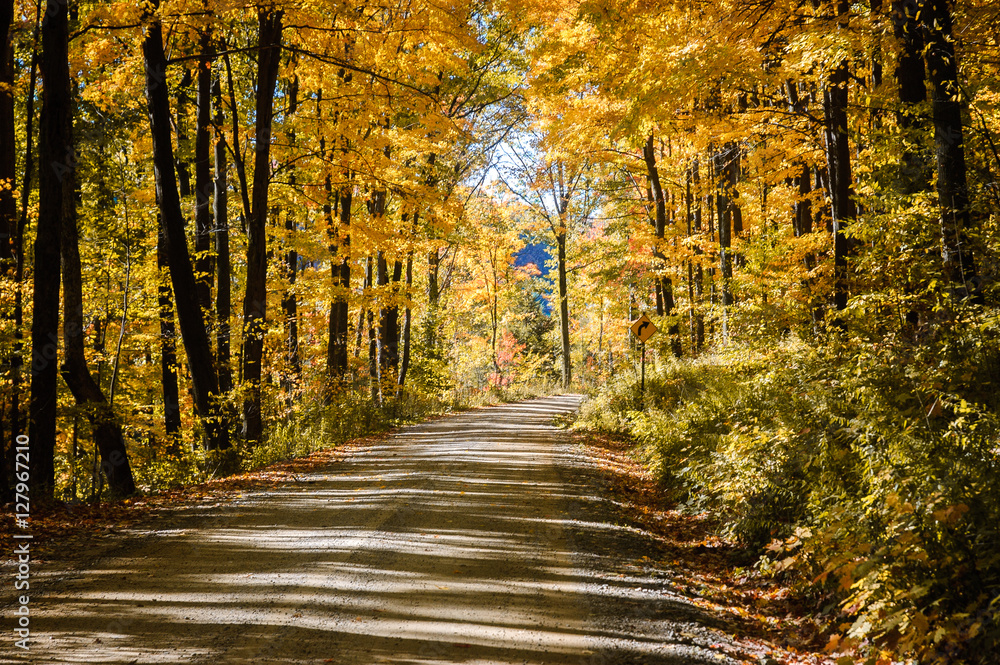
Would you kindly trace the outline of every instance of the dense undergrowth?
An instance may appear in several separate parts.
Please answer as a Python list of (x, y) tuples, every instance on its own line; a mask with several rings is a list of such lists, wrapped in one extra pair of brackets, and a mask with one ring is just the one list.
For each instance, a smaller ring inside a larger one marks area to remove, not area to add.
[[(308, 455), (313, 452), (448, 412), (528, 398), (547, 392), (550, 384), (520, 382), (509, 386), (451, 387), (441, 391), (429, 390), (423, 387), (407, 388), (379, 403), (364, 390), (345, 390), (325, 395), (317, 391), (299, 391), (292, 400), (278, 399), (277, 393), (266, 400), (268, 425), (264, 442), (251, 448), (233, 434), (234, 445), (228, 449), (208, 451), (188, 436), (169, 445), (145, 435), (137, 428), (132, 432), (134, 444), (128, 452), (139, 491), (147, 494), (194, 484), (215, 478), (254, 470), (277, 462)], [(93, 451), (81, 447), (76, 453), (58, 457), (60, 496), (72, 503), (84, 500), (94, 501), (111, 499), (94, 464)]]
[(620, 375), (584, 405), (580, 426), (633, 436), (669, 494), (693, 511), (714, 513), (725, 535), (741, 544), (761, 574), (793, 578), (827, 628), (830, 651), (851, 651), (873, 663), (887, 655), (929, 663), (995, 663), (1000, 649), (1000, 426), (996, 410), (1000, 376), (996, 321), (980, 320), (963, 340), (916, 345), (897, 340), (829, 340), (817, 347), (790, 340), (766, 349), (735, 345), (697, 359), (670, 361), (647, 374), (644, 408), (640, 408), (635, 375)]

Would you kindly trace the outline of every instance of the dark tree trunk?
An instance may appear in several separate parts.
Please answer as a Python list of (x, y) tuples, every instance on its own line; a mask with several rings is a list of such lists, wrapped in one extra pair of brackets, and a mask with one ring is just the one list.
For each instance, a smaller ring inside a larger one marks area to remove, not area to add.
[[(812, 173), (805, 161), (798, 164), (799, 174), (789, 179), (789, 184), (797, 189), (798, 195), (792, 205), (792, 231), (797, 239), (813, 231), (813, 216), (811, 195), (812, 189)], [(816, 256), (810, 251), (805, 257), (806, 278), (802, 282), (809, 300), (809, 308), (813, 330), (818, 332), (823, 319), (823, 305), (812, 296), (812, 280), (808, 275), (816, 266)], [(799, 84), (791, 80), (786, 82), (785, 89), (789, 111), (798, 114), (805, 114), (808, 108), (808, 97), (799, 96)]]
[[(689, 304), (689, 333), (692, 354), (698, 354), (701, 350), (701, 340), (699, 336), (699, 330), (703, 331), (703, 323), (699, 309), (701, 293), (700, 284), (696, 284), (695, 260), (690, 258), (687, 262), (687, 292)], [(694, 240), (695, 234), (700, 232), (700, 210), (696, 204), (696, 200), (693, 190), (698, 164), (696, 158), (686, 171), (685, 184), (685, 204), (687, 231), (687, 235), (690, 240)], [(697, 244), (693, 244), (694, 253), (697, 257), (701, 252)]]
[(439, 286), (439, 278), (440, 258), (439, 251), (437, 246), (428, 253), (427, 288), (427, 309), (425, 325), (425, 344), (427, 353), (433, 355), (437, 344), (436, 338), (440, 291)]
[(394, 334), (390, 336), (390, 340), (394, 342), (394, 346), (391, 350), (395, 357), (391, 363), (392, 369), (392, 374), (394, 381), (398, 376), (400, 353), (400, 338), (399, 311), (398, 303), (400, 296), (400, 285), (403, 279), (403, 273), (404, 263), (401, 261), (392, 261), (392, 271), (390, 275), (391, 283), (392, 302), (390, 309), (390, 314), (394, 320), (392, 323)]
[(64, 313), (63, 335), (65, 348), (64, 361), (61, 372), (78, 406), (83, 409), (91, 425), (96, 446), (100, 454), (102, 471), (108, 482), (108, 487), (114, 497), (134, 495), (136, 489), (127, 453), (121, 425), (117, 420), (107, 399), (90, 372), (85, 359), (84, 340), (82, 272), (79, 251), (75, 209), (75, 169), (71, 168), (64, 178), (71, 184), (64, 186), (64, 215), (62, 227), (62, 258)]
[[(173, 148), (171, 144), (169, 98), (165, 75), (167, 64), (163, 48), (162, 26), (158, 19), (151, 18), (143, 44), (146, 78), (146, 90), (153, 148), (153, 157), (157, 194), (166, 240), (166, 251), (174, 293), (196, 293), (196, 282), (187, 246), (183, 216), (174, 171)], [(219, 386), (208, 335), (200, 307), (195, 298), (179, 298), (176, 303), (181, 332), (188, 358), (197, 415), (202, 418), (209, 448), (228, 448), (228, 428), (218, 404)], [(159, 6), (155, 1), (152, 6), (153, 11)]]
[(964, 294), (978, 293), (979, 281), (973, 252), (967, 236), (967, 231), (971, 224), (970, 202), (967, 181), (960, 88), (952, 28), (951, 2), (947, 0), (925, 0), (921, 5), (920, 16), (924, 23), (927, 41), (926, 58), (933, 94), (932, 102), (935, 152), (937, 165), (937, 188), (945, 274), (954, 285), (962, 287)]
[[(692, 164), (692, 182), (695, 190), (696, 204), (693, 217), (694, 232), (700, 236), (702, 232), (703, 198), (699, 194), (701, 190), (700, 165), (700, 159), (695, 157)], [(704, 271), (700, 259), (695, 269), (694, 281), (695, 297), (699, 305), (703, 301), (704, 293)], [(699, 307), (696, 317), (696, 341), (695, 348), (699, 351), (703, 348), (705, 336), (704, 315)], [(699, 243), (695, 248), (695, 253), (698, 257), (703, 253)]]
[(560, 321), (560, 331), (562, 358), (562, 389), (568, 389), (572, 381), (572, 364), (569, 328), (567, 268), (567, 232), (565, 226), (561, 226), (555, 236), (557, 247), (557, 272)]
[(212, 82), (211, 62), (214, 56), (210, 32), (206, 31), (201, 36), (201, 58), (198, 65), (197, 78), (197, 120), (195, 158), (195, 229), (194, 244), (197, 287), (196, 297), (207, 322), (212, 321), (212, 309), (211, 289), (213, 278), (212, 251), (212, 202), (214, 186), (212, 175), (210, 155), (212, 151), (210, 130), (212, 121), (211, 114)]
[[(428, 252), (427, 289), (427, 308), (424, 324), (424, 340), (425, 348), (424, 352), (429, 357), (434, 358), (438, 357), (437, 350), (437, 330), (439, 310), (439, 298), (440, 294), (439, 281), (440, 256), (438, 247), (435, 247)], [(437, 153), (430, 153), (427, 160), (427, 174), (425, 181), (430, 188), (437, 185), (438, 179), (434, 169), (437, 162)], [(410, 259), (412, 264), (412, 255)]]
[(55, 484), (54, 463), (57, 405), (60, 264), (62, 226), (66, 213), (66, 202), (74, 197), (72, 178), (66, 177), (76, 163), (72, 150), (71, 85), (68, 66), (68, 17), (66, 4), (51, 3), (41, 30), (42, 52), (40, 70), (45, 82), (40, 119), (39, 160), (42, 165), (39, 176), (39, 208), (35, 242), (32, 335), (32, 367), (29, 424), (31, 475), (31, 494), (36, 501), (52, 500)]
[[(395, 294), (389, 292), (390, 276), (388, 264), (383, 249), (376, 252), (374, 271), (374, 280), (377, 287), (379, 307), (377, 333), (373, 331), (375, 342), (375, 362), (372, 368), (376, 378), (374, 385), (377, 389), (372, 393), (379, 402), (383, 400), (387, 386), (396, 384), (398, 376), (398, 309), (395, 304)], [(374, 220), (384, 217), (386, 209), (386, 190), (376, 190), (368, 201), (369, 212)]]
[[(897, 116), (897, 121), (902, 131), (902, 151), (897, 177), (899, 192), (905, 195), (911, 195), (929, 190), (931, 181), (931, 167), (929, 157), (921, 146), (920, 136), (928, 120), (921, 106), (927, 99), (926, 74), (923, 54), (926, 43), (918, 14), (921, 7), (912, 1), (893, 0), (892, 5), (892, 15), (894, 34), (899, 44), (899, 50), (894, 73), (898, 86), (898, 91), (901, 108)], [(919, 309), (908, 309), (904, 319), (911, 325), (918, 324), (920, 317)], [(919, 287), (908, 279), (905, 288), (912, 294)]]
[[(16, 202), (13, 193), (16, 186), (15, 124), (14, 109), (14, 79), (12, 37), (10, 30), (13, 20), (14, 9), (13, 0), (1, 0), (0, 5), (0, 278), (14, 282), (16, 274), (17, 253), (16, 249), (18, 228)], [(16, 344), (12, 343), (10, 347), (2, 349), (3, 357), (0, 361), (9, 375), (9, 387), (0, 393), (0, 502), (5, 501), (10, 495), (12, 465), (9, 464), (8, 443), (15, 446), (19, 415), (16, 408), (16, 392), (19, 388), (15, 378), (19, 371), (17, 360)], [(15, 303), (3, 302), (0, 306), (0, 316), (9, 321), (15, 318)]]
[[(741, 147), (734, 143), (728, 146), (727, 168), (729, 203), (732, 221), (732, 233), (731, 238), (739, 239), (743, 233), (743, 225), (742, 210), (739, 203), (739, 192), (737, 188), (741, 175)], [(733, 257), (734, 265), (739, 268), (744, 265), (744, 260), (741, 254), (734, 252)]]
[(353, 355), (356, 359), (360, 357), (362, 339), (363, 335), (365, 316), (365, 307), (359, 307), (357, 325), (355, 331), (355, 345)]
[[(794, 183), (798, 191), (798, 195), (793, 206), (793, 229), (795, 237), (801, 237), (813, 232), (813, 216), (810, 196), (812, 190), (810, 169), (805, 163), (799, 165), (800, 173), (795, 179)], [(814, 266), (814, 257), (810, 254), (805, 258), (807, 267), (810, 271)]]
[(560, 162), (556, 168), (552, 194), (557, 207), (557, 222), (550, 227), (557, 247), (557, 294), (559, 301), (562, 380), (562, 389), (568, 389), (572, 381), (572, 364), (568, 299), (567, 266), (567, 239), (569, 228), (568, 221), (570, 199), (573, 192), (566, 187), (564, 165)]
[(348, 367), (348, 329), (350, 282), (350, 226), (353, 198), (353, 185), (351, 172), (346, 172), (346, 182), (338, 196), (339, 228), (335, 229), (331, 221), (328, 230), (330, 243), (331, 263), (332, 293), (329, 320), (329, 335), (327, 361), (329, 380), (340, 381), (346, 375)]
[[(285, 325), (285, 359), (291, 375), (286, 379), (286, 390), (290, 390), (298, 381), (301, 375), (301, 364), (299, 354), (298, 329), (298, 311), (295, 287), (298, 269), (298, 255), (294, 249), (289, 249), (285, 255), (285, 269), (289, 285), (283, 294), (282, 301), (282, 307)], [(294, 229), (294, 217), (289, 209), (285, 216), (285, 229), (290, 242)]]
[[(648, 138), (643, 150), (644, 159), (647, 169), (647, 175), (651, 188), (651, 193), (655, 206), (654, 230), (658, 245), (654, 248), (654, 257), (657, 261), (657, 270), (664, 270), (666, 258), (663, 254), (659, 246), (664, 240), (667, 220), (665, 198), (657, 166), (653, 137), (652, 133)], [(674, 306), (673, 285), (670, 278), (658, 274), (656, 278), (657, 292), (657, 314), (661, 316), (669, 316), (673, 314)], [(673, 323), (668, 331), (671, 341), (672, 352), (679, 358), (682, 354), (678, 324)]]
[(413, 258), (412, 253), (407, 256), (405, 272), (405, 289), (407, 306), (405, 307), (402, 334), (402, 354), (399, 373), (398, 384), (401, 388), (404, 385), (410, 362), (411, 342), (411, 332), (412, 314), (410, 304), (410, 297), (412, 285), (413, 269)]
[[(10, 30), (13, 19), (13, 0), (1, 0), (0, 5), (0, 276), (11, 279), (14, 275), (16, 258), (15, 251), (15, 240), (17, 233), (17, 213), (14, 195), (16, 173), (14, 98), (14, 79), (12, 37)], [(8, 303), (3, 303), (3, 315), (8, 318), (12, 313), (7, 311)]]
[(898, 122), (904, 133), (904, 146), (899, 170), (900, 191), (905, 194), (911, 194), (928, 189), (930, 185), (930, 166), (920, 150), (911, 148), (917, 142), (912, 134), (923, 126), (926, 119), (916, 106), (927, 100), (926, 75), (923, 56), (925, 45), (923, 32), (917, 15), (919, 6), (911, 0), (894, 0), (892, 4), (892, 14), (894, 33), (900, 46), (895, 72), (902, 108), (898, 116)]
[(246, 394), (243, 405), (243, 431), (246, 442), (252, 447), (262, 442), (263, 430), (261, 407), (261, 383), (264, 337), (266, 326), (266, 282), (267, 264), (266, 233), (270, 176), (270, 149), (274, 94), (280, 60), (280, 48), (282, 28), (282, 13), (271, 8), (261, 8), (258, 14), (259, 36), (255, 114), (256, 141), (251, 214), (247, 222), (247, 277), (244, 304), (243, 364), (242, 371)]
[[(792, 215), (793, 232), (795, 237), (802, 237), (813, 232), (813, 216), (811, 196), (812, 188), (810, 167), (803, 161), (796, 165), (800, 174), (789, 179), (789, 184), (797, 190), (797, 196), (793, 204)], [(793, 81), (788, 81), (785, 88), (789, 109), (792, 113), (806, 114), (808, 98), (800, 96), (798, 84)], [(810, 302), (811, 321), (814, 331), (818, 331), (823, 317), (822, 303), (812, 297), (812, 279), (807, 275), (802, 283)], [(804, 258), (804, 265), (808, 273), (816, 267), (815, 255), (810, 252)]]
[(165, 233), (161, 222), (158, 231), (157, 256), (157, 265), (159, 272), (158, 301), (160, 332), (161, 364), (161, 378), (164, 406), (164, 426), (172, 449), (177, 450), (176, 441), (181, 429), (181, 423), (179, 402), (178, 367), (176, 349), (176, 334), (171, 290), (169, 278), (164, 273), (168, 270)]
[[(339, 192), (334, 195), (331, 175), (329, 171), (324, 175), (324, 184), (325, 200), (323, 206), (323, 217), (325, 221), (327, 236), (329, 243), (328, 250), (331, 255), (331, 300), (328, 324), (327, 363), (326, 369), (328, 382), (332, 388), (337, 379), (336, 366), (334, 358), (335, 352), (335, 321), (339, 321), (337, 307), (336, 287), (339, 281), (339, 273), (336, 252), (336, 226), (334, 219), (338, 212), (340, 204), (340, 196)], [(319, 144), (320, 154), (324, 159), (329, 159), (329, 154), (326, 149), (326, 141), (321, 136)], [(322, 99), (322, 90), (318, 96)]]
[[(846, 309), (849, 293), (848, 257), (852, 248), (846, 233), (856, 213), (853, 195), (847, 112), (849, 72), (847, 59), (841, 61), (831, 74), (824, 93), (825, 134), (827, 163), (831, 204), (831, 217), (834, 242), (834, 306), (839, 311)], [(840, 0), (838, 4), (838, 15), (845, 23), (849, 10), (849, 3), (845, 0)]]
[(653, 213), (650, 219), (656, 240), (653, 249), (654, 293), (657, 316), (663, 316), (667, 313), (664, 307), (664, 286), (660, 271), (664, 269), (665, 259), (660, 246), (664, 237), (666, 221), (665, 202), (661, 185), (656, 167), (656, 161), (653, 135), (650, 134), (643, 148), (643, 156), (647, 171), (646, 196), (648, 204), (653, 207)]
[(227, 148), (222, 126), (224, 120), (221, 103), (221, 83), (216, 79), (214, 91), (217, 111), (215, 122), (216, 140), (215, 144), (214, 220), (215, 227), (216, 279), (216, 354), (218, 366), (218, 379), (220, 392), (229, 393), (233, 387), (231, 364), (231, 343), (230, 339), (231, 317), (231, 285), (228, 211)]
[[(285, 242), (289, 248), (285, 254), (285, 270), (288, 281), (288, 286), (283, 293), (281, 305), (283, 310), (285, 331), (285, 361), (289, 371), (283, 382), (287, 400), (292, 400), (293, 389), (300, 383), (302, 370), (299, 349), (298, 301), (295, 285), (298, 271), (298, 255), (294, 247), (296, 226), (294, 213), (290, 207), (285, 212)], [(298, 79), (294, 76), (288, 83), (286, 90), (287, 105), (284, 112), (287, 119), (297, 111), (298, 97)], [(296, 135), (294, 130), (287, 130), (288, 144), (294, 147), (296, 143)], [(289, 178), (289, 186), (294, 190), (296, 186), (296, 174), (293, 166)]]
[(177, 112), (173, 126), (176, 133), (177, 149), (175, 156), (175, 165), (179, 188), (180, 197), (189, 197), (191, 192), (189, 164), (185, 158), (190, 149), (189, 138), (186, 132), (188, 107), (191, 102), (187, 90), (192, 83), (190, 69), (186, 69), (177, 90)]
[[(819, 205), (813, 205), (813, 228), (825, 228), (827, 232), (832, 234), (833, 230), (831, 207), (825, 197), (820, 200)], [(813, 189), (829, 193), (829, 180), (827, 176), (826, 168), (821, 166), (817, 166), (812, 170), (813, 180)]]
[(716, 214), (720, 252), (720, 269), (722, 277), (722, 306), (727, 307), (732, 305), (734, 301), (731, 290), (731, 285), (733, 274), (733, 258), (731, 249), (733, 209), (730, 193), (729, 168), (728, 161), (732, 158), (731, 149), (728, 145), (727, 148), (716, 152), (713, 157), (714, 163), (714, 170), (717, 181)]
[[(797, 187), (798, 195), (793, 207), (793, 232), (796, 237), (801, 237), (813, 233), (814, 219), (811, 197), (812, 188), (811, 169), (804, 162), (800, 166), (801, 172), (792, 182)], [(804, 265), (808, 274), (803, 283), (809, 299), (811, 320), (814, 331), (818, 331), (824, 316), (824, 306), (821, 300), (815, 298), (812, 292), (813, 280), (809, 275), (816, 267), (816, 256), (810, 251), (804, 258)]]
[(402, 276), (402, 264), (397, 261), (392, 262), (392, 273), (389, 272), (389, 264), (383, 251), (377, 253), (377, 284), (383, 288), (381, 296), (382, 300), (379, 310), (378, 337), (378, 373), (380, 388), (380, 396), (384, 398), (387, 387), (397, 383), (399, 372), (399, 313), (396, 301), (397, 295), (395, 288)]
[[(29, 86), (25, 106), (25, 139), (26, 143), (21, 190), (20, 212), (13, 240), (13, 248), (15, 256), (14, 283), (20, 287), (24, 284), (24, 238), (27, 221), (34, 163), (33, 153), (35, 93), (36, 89), (38, 65), (38, 46), (40, 33), (41, 3), (36, 6), (36, 16), (33, 47), (30, 62)], [(21, 409), (21, 397), (23, 377), (23, 313), (23, 301), (22, 288), (17, 288), (14, 297), (14, 346), (11, 358), (12, 375), (10, 417), (11, 426), (9, 444), (9, 468), (14, 469), (14, 451), (17, 438), (23, 431), (26, 425)]]
[[(379, 376), (378, 363), (378, 334), (375, 327), (373, 304), (370, 302), (367, 308), (368, 348), (368, 357), (370, 388), (371, 399), (377, 402), (379, 393), (378, 380)], [(374, 257), (368, 256), (366, 262), (366, 284), (370, 292), (374, 290), (376, 269)]]

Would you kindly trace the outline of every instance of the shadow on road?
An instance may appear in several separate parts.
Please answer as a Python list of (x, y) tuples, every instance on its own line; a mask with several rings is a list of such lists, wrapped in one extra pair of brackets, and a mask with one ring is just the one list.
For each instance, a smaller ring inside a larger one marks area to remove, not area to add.
[(90, 569), (53, 583), (34, 602), (32, 627), (38, 632), (29, 654), (11, 653), (12, 662), (105, 663), (582, 663), (735, 663), (723, 654), (724, 626), (687, 600), (622, 573), (621, 559), (637, 560), (648, 543), (636, 530), (613, 524), (593, 477), (552, 419), (577, 409), (579, 396), (558, 396), (470, 412), (407, 429), (322, 470), (272, 491), (255, 491), (233, 505), (176, 513), (173, 526), (124, 544)]

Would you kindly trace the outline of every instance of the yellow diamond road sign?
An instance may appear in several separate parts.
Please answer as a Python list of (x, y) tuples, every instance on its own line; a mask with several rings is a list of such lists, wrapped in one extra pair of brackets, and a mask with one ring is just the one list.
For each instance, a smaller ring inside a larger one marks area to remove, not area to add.
[(645, 343), (652, 335), (656, 333), (658, 329), (644, 313), (642, 316), (631, 324), (630, 329), (640, 342)]

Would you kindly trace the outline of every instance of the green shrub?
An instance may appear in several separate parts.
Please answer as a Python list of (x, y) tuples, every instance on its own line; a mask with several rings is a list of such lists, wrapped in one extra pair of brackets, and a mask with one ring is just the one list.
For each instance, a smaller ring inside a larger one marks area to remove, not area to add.
[(933, 351), (887, 340), (836, 341), (816, 349), (790, 340), (770, 351), (736, 346), (715, 355), (667, 365), (647, 376), (646, 409), (639, 410), (635, 376), (621, 376), (585, 403), (578, 426), (626, 433), (634, 439), (665, 487), (691, 510), (709, 510), (717, 516), (724, 535), (743, 545), (762, 571), (795, 576), (842, 645), (876, 645), (925, 662), (985, 663), (998, 646), (1000, 599), (1000, 421), (993, 410), (997, 352), (990, 342), (995, 322), (982, 323), (988, 335), (938, 340)]

